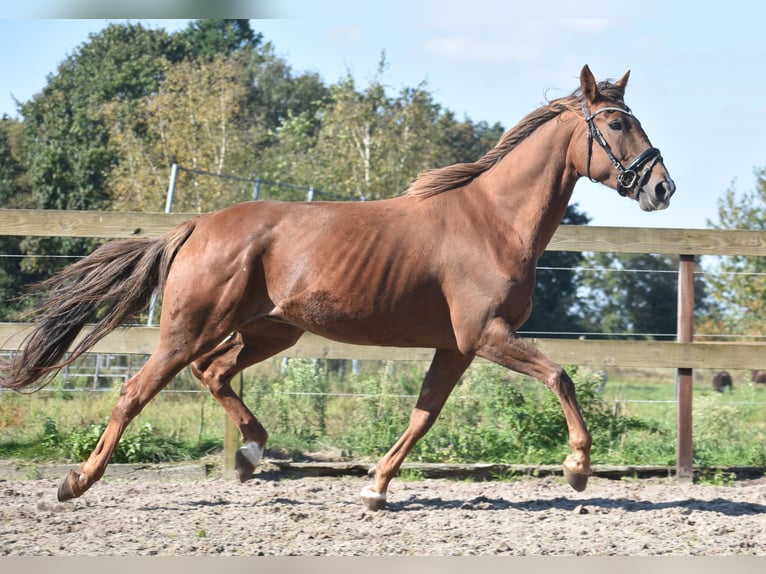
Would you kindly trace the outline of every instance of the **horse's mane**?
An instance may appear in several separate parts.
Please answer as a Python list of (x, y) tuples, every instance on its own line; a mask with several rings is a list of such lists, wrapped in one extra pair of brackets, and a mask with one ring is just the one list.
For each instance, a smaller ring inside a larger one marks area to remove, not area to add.
[[(506, 132), (500, 139), (496, 145), (475, 162), (457, 164), (421, 172), (405, 193), (410, 196), (429, 197), (465, 185), (478, 176), (491, 168), (542, 125), (567, 110), (583, 115), (581, 92), (579, 88), (570, 95), (553, 100), (524, 117), (517, 125)], [(623, 91), (608, 80), (598, 83), (599, 94), (616, 104), (623, 104)]]

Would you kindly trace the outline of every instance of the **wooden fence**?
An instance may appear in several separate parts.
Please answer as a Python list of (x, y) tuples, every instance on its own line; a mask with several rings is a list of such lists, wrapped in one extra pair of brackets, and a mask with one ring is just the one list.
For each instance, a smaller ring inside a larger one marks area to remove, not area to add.
[[(678, 341), (625, 341), (539, 338), (529, 340), (559, 364), (585, 365), (596, 367), (660, 367), (677, 369), (678, 409), (677, 478), (685, 482), (692, 479), (691, 392), (693, 369), (760, 369), (766, 367), (765, 344), (698, 342), (693, 337), (693, 271), (695, 255), (735, 255), (766, 256), (766, 232), (734, 230), (668, 229), (580, 226), (560, 226), (547, 249), (554, 251), (672, 254), (680, 255), (678, 301)], [(35, 210), (0, 210), (0, 236), (48, 236), (109, 238), (158, 237), (173, 226), (194, 216), (189, 214)], [(306, 333), (295, 346), (283, 352), (280, 356), (337, 359), (427, 361), (433, 356), (433, 349), (368, 347), (337, 343)], [(151, 354), (158, 338), (158, 329), (154, 327), (132, 327), (110, 334), (93, 348), (93, 352)], [(0, 350), (17, 349), (27, 325), (0, 322)], [(225, 458), (233, 461), (233, 449), (228, 445)]]

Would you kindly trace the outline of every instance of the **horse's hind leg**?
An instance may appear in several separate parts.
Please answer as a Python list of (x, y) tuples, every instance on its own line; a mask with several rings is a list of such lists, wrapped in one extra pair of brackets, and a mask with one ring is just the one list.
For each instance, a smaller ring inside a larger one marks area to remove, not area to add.
[(418, 400), (411, 414), (409, 425), (404, 433), (376, 465), (373, 484), (365, 487), (361, 493), (362, 502), (369, 510), (378, 510), (385, 507), (387, 489), (390, 482), (396, 475), (404, 460), (419, 439), (423, 437), (432, 426), (458, 380), (470, 364), (473, 358), (455, 351), (447, 351), (437, 350), (423, 382)]
[(239, 372), (245, 368), (261, 361), (293, 345), (303, 333), (300, 329), (284, 324), (262, 321), (244, 327), (214, 350), (192, 363), (192, 372), (209, 390), (240, 430), (244, 444), (237, 452), (235, 460), (235, 468), (241, 482), (250, 478), (262, 455), (268, 435), (266, 430), (231, 387), (230, 381)]
[(80, 496), (101, 478), (114, 451), (125, 429), (133, 418), (139, 414), (144, 407), (188, 362), (180, 359), (176, 353), (159, 351), (154, 353), (140, 370), (123, 385), (107, 426), (90, 456), (81, 466), (79, 473), (73, 470), (65, 477), (58, 490), (58, 500), (63, 501)]
[(483, 334), (480, 345), (477, 351), (478, 355), (520, 373), (534, 377), (543, 382), (557, 397), (560, 403), (567, 423), (569, 436), (569, 445), (572, 450), (563, 463), (563, 471), (568, 483), (577, 491), (585, 490), (590, 472), (590, 451), (592, 440), (580, 411), (573, 382), (562, 367), (546, 357), (530, 343), (516, 336), (503, 320), (496, 320), (488, 326)]

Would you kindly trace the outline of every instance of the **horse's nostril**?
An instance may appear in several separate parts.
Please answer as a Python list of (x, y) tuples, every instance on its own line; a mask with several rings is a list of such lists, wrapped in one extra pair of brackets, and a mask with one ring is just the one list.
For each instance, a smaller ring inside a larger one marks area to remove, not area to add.
[(660, 201), (664, 201), (670, 198), (674, 191), (674, 186), (672, 182), (662, 181), (655, 186), (655, 197)]

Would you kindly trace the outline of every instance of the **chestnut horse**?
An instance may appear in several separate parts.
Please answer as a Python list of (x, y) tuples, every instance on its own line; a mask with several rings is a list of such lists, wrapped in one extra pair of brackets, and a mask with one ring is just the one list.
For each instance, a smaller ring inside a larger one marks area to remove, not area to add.
[[(577, 180), (584, 175), (634, 199), (645, 212), (667, 208), (675, 187), (658, 153), (623, 100), (629, 72), (616, 82), (596, 82), (587, 65), (581, 71), (579, 89), (530, 113), (480, 159), (422, 173), (402, 197), (380, 201), (294, 203), (262, 201), (239, 204), (186, 221), (161, 238), (111, 241), (39, 286), (48, 296), (14, 360), (0, 366), (0, 381), (4, 387), (20, 388), (45, 381), (106, 334), (144, 310), (154, 289), (163, 295), (158, 346), (141, 370), (124, 384), (105, 431), (88, 459), (65, 477), (58, 490), (59, 501), (80, 496), (101, 477), (126, 426), (187, 364), (239, 427), (244, 440), (235, 460), (240, 481), (249, 479), (260, 459), (269, 434), (229, 385), (232, 377), (243, 369), (291, 347), (306, 330), (337, 341), (368, 345), (435, 348), (435, 353), (405, 432), (377, 464), (373, 480), (360, 494), (369, 509), (385, 507), (387, 487), (414, 444), (430, 429), (459, 378), (477, 355), (542, 382), (558, 397), (567, 422), (570, 451), (563, 464), (566, 479), (575, 490), (584, 490), (590, 471), (590, 439), (568, 373), (515, 333), (530, 315), (537, 262), (561, 221)], [(93, 327), (65, 358), (84, 325), (95, 321)]]

